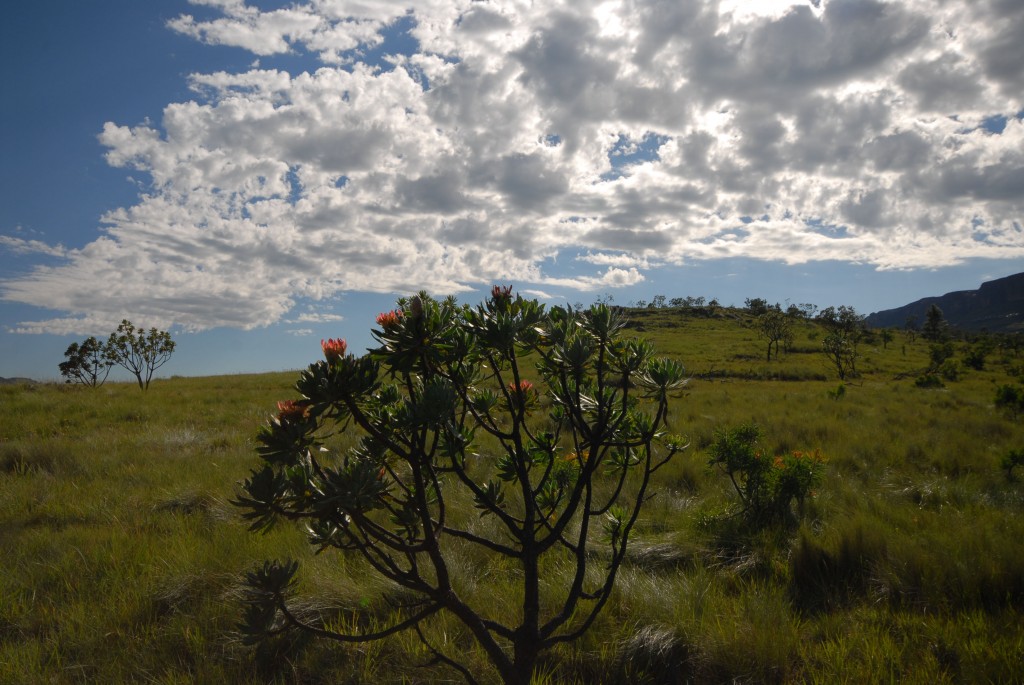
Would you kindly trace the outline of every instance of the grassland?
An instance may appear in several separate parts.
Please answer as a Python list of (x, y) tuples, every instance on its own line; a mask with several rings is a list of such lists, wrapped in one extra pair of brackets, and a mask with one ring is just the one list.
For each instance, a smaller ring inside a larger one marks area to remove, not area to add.
[[(737, 309), (704, 318), (666, 309), (632, 312), (633, 330), (686, 364), (694, 379), (673, 408), (672, 430), (690, 435), (693, 446), (662, 471), (613, 603), (584, 639), (548, 656), (537, 682), (1014, 683), (1024, 679), (1024, 483), (1008, 479), (998, 463), (1007, 450), (1024, 447), (1024, 427), (992, 406), (995, 388), (1023, 366), (1024, 360), (996, 350), (981, 370), (965, 370), (959, 380), (927, 391), (913, 382), (928, 362), (928, 343), (903, 339), (861, 346), (860, 375), (837, 393), (838, 380), (819, 352), (821, 332), (812, 322), (799, 324), (789, 353), (766, 363), (764, 343)], [(370, 622), (388, 609), (378, 598), (387, 589), (353, 559), (312, 555), (299, 531), (283, 525), (267, 536), (251, 535), (228, 502), (254, 463), (254, 434), (279, 399), (293, 396), (294, 373), (158, 380), (146, 394), (129, 384), (109, 384), (95, 390), (57, 385), (0, 386), (0, 679), (1, 683), (297, 683), (458, 682), (457, 674), (428, 662), (414, 635), (400, 635), (372, 645), (344, 647), (294, 636), (253, 648), (242, 645), (236, 631), (240, 575), (264, 559), (289, 556), (302, 560), (301, 595), (307, 612), (345, 607)], [(820, 448), (829, 460), (826, 478), (796, 524), (757, 530), (725, 516), (736, 506), (724, 476), (708, 469), (706, 449), (716, 430), (746, 421), (760, 423), (771, 452)], [(504, 580), (515, 572), (466, 559), (467, 592), (501, 601)], [(485, 660), (453, 621), (441, 618), (430, 626), (486, 675)]]

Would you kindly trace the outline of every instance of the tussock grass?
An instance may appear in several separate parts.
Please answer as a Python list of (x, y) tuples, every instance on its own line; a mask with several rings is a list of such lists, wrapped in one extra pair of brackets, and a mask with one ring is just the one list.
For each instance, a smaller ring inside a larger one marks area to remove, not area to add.
[[(654, 492), (640, 522), (612, 602), (585, 636), (546, 655), (536, 683), (854, 683), (888, 681), (933, 683), (1024, 682), (1024, 482), (1007, 480), (999, 459), (1024, 445), (1024, 426), (994, 410), (993, 393), (1021, 363), (1011, 355), (991, 355), (982, 371), (970, 369), (938, 391), (915, 388), (914, 380), (928, 364), (927, 344), (896, 339), (887, 348), (865, 344), (858, 376), (836, 393), (838, 380), (816, 351), (821, 335), (812, 324), (799, 324), (793, 350), (770, 362), (746, 316), (734, 310), (689, 317), (672, 310), (649, 310), (633, 316), (634, 331), (685, 363), (693, 379), (670, 413), (672, 431), (688, 435), (692, 446), (659, 472)], [(405, 598), (353, 557), (312, 554), (299, 530), (285, 524), (265, 536), (251, 535), (230, 504), (237, 482), (256, 464), (254, 434), (279, 400), (293, 396), (294, 373), (155, 381), (147, 394), (128, 384), (108, 384), (96, 390), (54, 385), (0, 386), (0, 556), (0, 682), (311, 683), (459, 682), (457, 674), (437, 664), (411, 631), (374, 644), (341, 645), (290, 634), (251, 648), (236, 633), (241, 575), (266, 558), (300, 559), (299, 612), (340, 629), (381, 625)], [(820, 448), (829, 461), (825, 478), (801, 514), (778, 526), (753, 530), (736, 515), (737, 499), (724, 475), (707, 467), (707, 451), (716, 430), (750, 420), (761, 425), (768, 454)], [(518, 612), (517, 568), (484, 552), (452, 543), (451, 555), (461, 594), (500, 621)], [(438, 614), (424, 628), (433, 645), (466, 661), (487, 682), (494, 682), (484, 656), (456, 620)], [(482, 531), (495, 524), (455, 497), (449, 515), (461, 526)], [(567, 566), (553, 557), (544, 568), (545, 596), (556, 597), (569, 580)], [(488, 455), (481, 451), (480, 474), (487, 476)]]

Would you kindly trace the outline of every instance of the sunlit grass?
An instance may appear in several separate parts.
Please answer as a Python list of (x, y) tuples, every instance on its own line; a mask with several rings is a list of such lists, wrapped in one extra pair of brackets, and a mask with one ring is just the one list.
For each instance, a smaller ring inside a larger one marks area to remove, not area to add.
[[(689, 436), (692, 446), (657, 474), (656, 495), (647, 505), (611, 604), (581, 641), (558, 648), (544, 659), (536, 683), (834, 682), (1019, 682), (1024, 680), (1024, 482), (1008, 480), (998, 463), (1007, 450), (1024, 448), (1024, 427), (993, 407), (994, 391), (1022, 361), (993, 354), (983, 371), (965, 370), (962, 379), (932, 391), (915, 387), (914, 380), (929, 362), (923, 341), (862, 345), (861, 376), (840, 384), (819, 353), (820, 333), (811, 323), (797, 327), (792, 351), (767, 363), (763, 344), (741, 311), (725, 310), (717, 317), (685, 317), (676, 309), (635, 312), (631, 333), (651, 338), (660, 352), (682, 359), (694, 378), (672, 408), (671, 430)], [(54, 385), (0, 386), (0, 555), (0, 682), (120, 682), (341, 683), (459, 681), (456, 673), (437, 665), (413, 633), (398, 634), (378, 644), (347, 646), (293, 636), (246, 648), (236, 632), (240, 576), (265, 558), (300, 559), (301, 610), (320, 613), (340, 629), (387, 620), (396, 593), (355, 558), (312, 554), (300, 532), (285, 524), (266, 536), (250, 534), (230, 503), (237, 484), (256, 463), (254, 434), (278, 400), (293, 396), (294, 373), (156, 381), (146, 394), (129, 384), (109, 384), (95, 390)], [(767, 452), (820, 449), (829, 461), (825, 477), (799, 519), (786, 526), (755, 530), (734, 516), (737, 500), (721, 473), (708, 468), (706, 449), (719, 429), (748, 421), (760, 423)], [(518, 612), (517, 568), (484, 552), (452, 547), (460, 594), (507, 621)], [(434, 645), (462, 658), (492, 683), (485, 656), (455, 619), (437, 615), (426, 627)], [(468, 499), (455, 497), (451, 515), (461, 526), (487, 527)], [(556, 598), (566, 567), (554, 558), (545, 567), (545, 593)]]

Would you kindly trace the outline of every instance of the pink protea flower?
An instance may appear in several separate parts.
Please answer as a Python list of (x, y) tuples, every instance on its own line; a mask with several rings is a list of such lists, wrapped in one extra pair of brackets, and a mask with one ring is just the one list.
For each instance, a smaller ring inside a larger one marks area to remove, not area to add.
[(375, 322), (386, 331), (389, 331), (395, 328), (400, 324), (403, 317), (403, 312), (400, 310), (390, 310), (392, 311), (380, 313), (377, 317)]
[(307, 414), (309, 409), (309, 405), (308, 401), (301, 400), (297, 401), (293, 400), (285, 400), (277, 403), (279, 421), (295, 421), (304, 418)]
[(322, 350), (328, 362), (333, 363), (345, 355), (347, 348), (347, 344), (344, 339), (336, 338), (330, 338), (321, 341)]
[(511, 285), (506, 286), (494, 285), (491, 291), (491, 297), (495, 300), (506, 300), (511, 299), (512, 289)]
[(507, 389), (515, 406), (530, 409), (537, 401), (539, 397), (539, 393), (536, 389), (533, 383), (527, 380), (522, 380), (517, 384), (514, 380), (508, 384)]
[(508, 387), (509, 392), (514, 394), (518, 391), (525, 395), (534, 391), (534, 384), (527, 380), (521, 380), (517, 385), (515, 381), (509, 382)]

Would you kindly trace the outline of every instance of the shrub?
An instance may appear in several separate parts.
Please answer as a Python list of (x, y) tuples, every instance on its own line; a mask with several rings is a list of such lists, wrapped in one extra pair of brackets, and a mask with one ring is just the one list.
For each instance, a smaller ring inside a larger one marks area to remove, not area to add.
[(1002, 457), (1000, 465), (1006, 472), (1006, 476), (1008, 480), (1014, 480), (1013, 469), (1018, 466), (1024, 465), (1024, 448), (1017, 450), (1011, 450)]
[(1013, 386), (1005, 383), (997, 388), (994, 402), (997, 409), (1002, 410), (1015, 419), (1024, 410), (1024, 388)]
[(961, 365), (954, 359), (946, 359), (937, 370), (944, 380), (954, 382), (960, 379), (962, 371)]
[(929, 370), (933, 372), (940, 370), (947, 361), (952, 359), (955, 352), (952, 342), (947, 341), (939, 343), (934, 343), (929, 346), (929, 351), (930, 365)]
[(964, 354), (964, 364), (974, 370), (980, 371), (984, 369), (985, 363), (989, 351), (986, 345), (977, 344), (968, 348)]
[[(647, 341), (620, 339), (623, 318), (603, 303), (584, 311), (545, 307), (496, 286), (485, 303), (473, 309), (423, 295), (399, 301), (399, 308), (379, 316), (373, 335), (381, 346), (363, 357), (348, 356), (344, 340), (323, 341), (324, 358), (303, 372), (296, 387), (302, 398), (279, 403), (279, 415), (258, 434), (264, 466), (252, 472), (236, 502), (256, 531), (266, 531), (280, 518), (305, 522), (312, 546), (355, 555), (404, 592), (407, 600), (395, 604), (391, 622), (365, 631), (341, 632), (337, 623), (298, 616), (289, 609), (297, 562), (269, 562), (247, 576), (249, 588), (243, 629), (251, 643), (294, 627), (342, 642), (369, 642), (406, 629), (414, 630), (433, 658), (474, 680), (462, 657), (431, 638), (430, 618), (442, 611), (459, 620), (506, 683), (528, 683), (542, 651), (582, 636), (607, 603), (654, 473), (685, 445), (680, 438), (663, 438), (670, 395), (685, 384), (681, 363), (655, 357)], [(510, 595), (520, 609), (502, 611), (496, 597), (476, 602), (462, 594), (457, 560), (476, 551), (506, 559), (518, 568)], [(347, 430), (360, 436), (356, 447), (339, 455), (329, 436)], [(455, 512), (461, 496), (471, 500), (484, 521), (461, 520)], [(568, 572), (541, 581), (542, 561), (550, 559)], [(528, 379), (527, 358), (536, 362)], [(343, 625), (366, 625), (355, 619)]]
[(945, 387), (938, 375), (927, 373), (915, 379), (915, 386), (924, 389), (937, 389)]
[(756, 424), (748, 423), (735, 428), (717, 432), (710, 448), (709, 464), (720, 468), (729, 478), (743, 505), (742, 514), (754, 523), (768, 523), (782, 521), (791, 515), (792, 502), (796, 502), (801, 513), (806, 498), (810, 495), (814, 486), (821, 480), (824, 460), (819, 451), (809, 452), (796, 451), (780, 456), (771, 456), (759, 449), (760, 429)]

